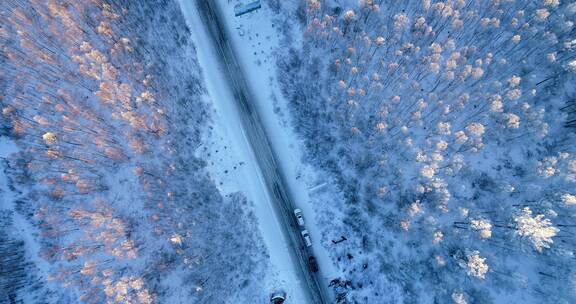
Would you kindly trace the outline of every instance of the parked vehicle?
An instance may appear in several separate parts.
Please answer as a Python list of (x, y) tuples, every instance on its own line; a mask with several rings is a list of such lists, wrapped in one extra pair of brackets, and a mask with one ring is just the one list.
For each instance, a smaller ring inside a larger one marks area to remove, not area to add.
[(275, 291), (271, 296), (270, 303), (273, 304), (283, 304), (286, 298), (286, 292), (282, 291)]
[(312, 245), (309, 233), (307, 230), (303, 230), (302, 232), (301, 230), (301, 234), (304, 240), (307, 247), (310, 247)]
[(319, 268), (316, 260), (315, 257), (311, 256), (310, 256), (308, 260), (309, 268), (310, 271), (313, 272), (318, 272)]
[(304, 226), (304, 221), (301, 209), (295, 209), (294, 212), (295, 218), (296, 216), (297, 221), (300, 226)]

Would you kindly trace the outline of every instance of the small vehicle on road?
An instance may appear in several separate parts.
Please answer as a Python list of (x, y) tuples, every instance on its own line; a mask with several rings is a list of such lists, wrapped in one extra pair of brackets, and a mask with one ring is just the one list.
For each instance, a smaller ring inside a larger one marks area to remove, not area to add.
[(286, 292), (282, 291), (276, 291), (271, 295), (270, 304), (283, 304), (286, 298)]
[(314, 272), (318, 272), (319, 268), (316, 260), (315, 257), (311, 256), (310, 256), (308, 260), (308, 264), (309, 268), (310, 271), (316, 273)]
[(300, 226), (304, 226), (304, 221), (301, 209), (294, 209), (294, 214), (296, 218), (298, 223)]
[(303, 230), (302, 232), (301, 230), (301, 234), (304, 240), (307, 247), (310, 247), (312, 245), (309, 233), (307, 230)]

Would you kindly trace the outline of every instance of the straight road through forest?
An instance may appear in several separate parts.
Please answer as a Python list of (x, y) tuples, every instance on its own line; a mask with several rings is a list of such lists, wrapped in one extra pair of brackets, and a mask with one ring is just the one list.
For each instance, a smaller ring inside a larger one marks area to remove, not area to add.
[(200, 0), (195, 0), (197, 7), (220, 59), (235, 100), (235, 106), (240, 113), (242, 125), (247, 138), (255, 155), (267, 189), (272, 200), (273, 208), (281, 220), (283, 231), (290, 243), (291, 255), (300, 276), (306, 284), (307, 290), (311, 303), (318, 304), (328, 303), (326, 292), (318, 280), (320, 274), (310, 272), (308, 266), (308, 257), (313, 256), (312, 249), (306, 246), (300, 234), (300, 230), (293, 213), (295, 207), (289, 191), (287, 191), (285, 179), (277, 162), (277, 156), (274, 152), (255, 107), (251, 102), (253, 98), (245, 79), (245, 75), (241, 69), (227, 35), (218, 6), (214, 1)]

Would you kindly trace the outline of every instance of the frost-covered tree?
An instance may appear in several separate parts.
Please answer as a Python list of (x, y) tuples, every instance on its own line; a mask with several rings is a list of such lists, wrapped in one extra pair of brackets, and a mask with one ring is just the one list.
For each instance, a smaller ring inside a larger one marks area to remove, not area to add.
[(485, 263), (486, 258), (481, 257), (479, 251), (473, 251), (467, 255), (466, 268), (467, 274), (474, 277), (481, 279), (485, 279), (486, 273), (490, 270), (486, 262)]
[(568, 194), (563, 194), (562, 197), (562, 202), (567, 205), (571, 206), (572, 205), (576, 205), (576, 195)]
[(472, 229), (473, 229), (479, 232), (479, 237), (482, 239), (487, 239), (491, 237), (492, 235), (492, 226), (489, 221), (482, 219), (478, 219), (476, 220), (472, 220), (470, 225)]
[(516, 226), (516, 232), (519, 236), (527, 238), (531, 241), (535, 249), (540, 252), (545, 248), (550, 248), (550, 246), (553, 242), (552, 238), (555, 237), (560, 230), (558, 228), (554, 227), (550, 220), (545, 218), (544, 214), (539, 214), (534, 216), (532, 210), (528, 207), (524, 207), (514, 219)]
[(454, 292), (452, 295), (452, 299), (454, 304), (466, 304), (469, 302), (467, 302), (464, 294), (458, 292)]

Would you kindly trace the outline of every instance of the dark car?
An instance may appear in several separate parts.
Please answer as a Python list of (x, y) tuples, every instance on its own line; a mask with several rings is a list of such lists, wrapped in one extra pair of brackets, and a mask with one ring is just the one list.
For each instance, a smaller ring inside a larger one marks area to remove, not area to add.
[(309, 270), (312, 272), (318, 272), (319, 269), (318, 266), (316, 259), (312, 256), (310, 256), (308, 260), (309, 264)]

